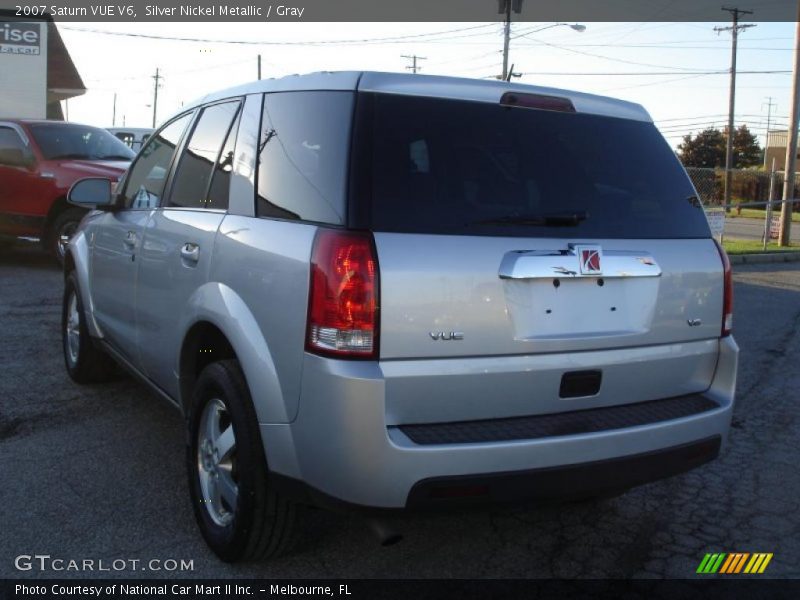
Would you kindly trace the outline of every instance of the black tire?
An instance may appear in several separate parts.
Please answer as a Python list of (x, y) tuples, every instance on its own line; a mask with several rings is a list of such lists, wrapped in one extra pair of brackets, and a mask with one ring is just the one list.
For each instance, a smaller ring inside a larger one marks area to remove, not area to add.
[[(78, 287), (76, 275), (73, 270), (66, 278), (62, 309), (62, 346), (66, 369), (71, 379), (77, 383), (82, 384), (104, 382), (114, 378), (118, 372), (112, 359), (98, 348), (90, 336), (86, 325), (81, 296)], [(73, 299), (78, 313), (76, 318), (71, 311)], [(77, 348), (71, 345), (70, 336), (72, 330), (73, 341), (77, 339)], [(69, 321), (72, 314), (73, 322)]]
[[(225, 360), (210, 364), (203, 369), (195, 385), (188, 420), (187, 470), (194, 513), (204, 539), (210, 548), (225, 562), (234, 562), (264, 559), (285, 553), (291, 544), (296, 504), (281, 495), (271, 484), (257, 419), (245, 379), (237, 360)], [(211, 413), (219, 415), (220, 431), (224, 431), (230, 425), (236, 439), (229, 463), (225, 467), (236, 485), (237, 493), (234, 507), (222, 500), (221, 510), (217, 510), (209, 492), (208, 477), (218, 482), (222, 476), (222, 462), (218, 460), (218, 467), (214, 467), (212, 458), (203, 452), (213, 446), (213, 456), (218, 455), (216, 442), (210, 445), (200, 440), (202, 430), (206, 440), (206, 424)], [(212, 464), (207, 469), (205, 460), (211, 460)], [(219, 401), (225, 407), (221, 411)]]
[(81, 220), (86, 213), (85, 210), (76, 207), (64, 210), (56, 216), (46, 233), (44, 240), (45, 249), (57, 259), (59, 263), (63, 266), (65, 255), (65, 245), (62, 241), (62, 236), (72, 236)]

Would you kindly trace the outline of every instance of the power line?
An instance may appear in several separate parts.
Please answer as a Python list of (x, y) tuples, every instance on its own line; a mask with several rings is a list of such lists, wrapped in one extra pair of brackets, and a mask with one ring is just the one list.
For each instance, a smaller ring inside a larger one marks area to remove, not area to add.
[[(65, 26), (61, 28), (68, 30), (105, 35), (174, 41), (244, 45), (264, 45), (293, 46), (316, 45), (337, 45), (375, 43), (388, 43), (411, 39), (417, 39), (427, 37), (494, 27), (494, 23), (479, 25), (442, 31), (377, 38), (331, 40), (281, 41), (226, 40), (220, 39), (200, 38), (126, 32), (118, 32), (89, 28)], [(455, 36), (459, 37), (470, 37), (468, 36)]]
[[(689, 120), (709, 118), (720, 117), (725, 117), (728, 115), (724, 113), (718, 113), (720, 114), (698, 115), (689, 115), (685, 117), (674, 117), (663, 119), (657, 119), (654, 121), (660, 123), (663, 122), (685, 120)], [(763, 115), (752, 113), (737, 113), (737, 118), (746, 117), (759, 117)], [(781, 116), (775, 118), (789, 118)]]
[[(536, 43), (542, 45), (577, 54), (605, 60), (638, 66), (645, 66), (666, 69), (677, 69), (674, 67), (654, 64), (615, 58), (603, 55), (577, 50), (556, 44), (537, 40)], [(697, 69), (682, 69), (681, 72), (689, 72), (698, 71)]]
[[(680, 71), (658, 72), (548, 72), (544, 71), (534, 72), (523, 72), (522, 75), (584, 76), (670, 76), (678, 74), (703, 75), (712, 75), (729, 74), (729, 70), (700, 71)], [(761, 74), (787, 74), (792, 72), (789, 70), (749, 70), (747, 71), (738, 71), (738, 74), (746, 74), (750, 75)]]

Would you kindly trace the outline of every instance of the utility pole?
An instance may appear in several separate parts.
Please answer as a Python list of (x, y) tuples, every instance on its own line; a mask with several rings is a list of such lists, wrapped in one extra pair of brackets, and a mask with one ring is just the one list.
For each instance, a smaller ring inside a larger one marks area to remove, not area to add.
[(69, 122), (69, 99), (65, 99), (65, 121)]
[(159, 80), (164, 78), (159, 75), (159, 70), (157, 67), (155, 74), (152, 78), (154, 79), (154, 95), (153, 106), (152, 127), (155, 128), (157, 121), (157, 106), (158, 96)]
[(115, 92), (113, 96), (113, 100), (112, 119), (112, 127), (116, 127), (116, 109), (117, 93)]
[(257, 59), (257, 76), (258, 80), (261, 80), (262, 76), (261, 65), (261, 54), (258, 54)]
[(800, 2), (798, 2), (798, 11), (796, 29), (795, 50), (793, 72), (793, 93), (788, 125), (787, 142), (784, 175), (783, 203), (781, 210), (779, 242), (779, 246), (786, 246), (790, 244), (792, 205), (794, 199), (796, 162), (798, 138), (798, 102), (800, 102)]
[(728, 129), (726, 155), (724, 200), (725, 210), (728, 211), (731, 202), (732, 182), (733, 152), (734, 122), (735, 98), (736, 72), (737, 46), (739, 31), (755, 26), (754, 24), (739, 25), (739, 15), (753, 14), (752, 11), (725, 7), (721, 9), (732, 14), (732, 27), (715, 27), (714, 29), (718, 34), (724, 31), (731, 31), (732, 37), (731, 73), (730, 82), (729, 107)]
[(415, 55), (401, 55), (401, 57), (406, 58), (412, 61), (411, 65), (406, 66), (406, 69), (411, 70), (415, 74), (422, 68), (417, 65), (417, 60), (426, 60), (428, 57), (424, 57)]
[(523, 0), (498, 0), (498, 13), (505, 14), (504, 35), (503, 64), (501, 80), (505, 81), (509, 79), (508, 68), (510, 38), (511, 20), (512, 9), (515, 14), (521, 14), (521, 8)]
[(762, 109), (765, 103), (768, 109), (766, 130), (766, 134), (764, 150), (764, 167), (766, 170), (767, 164), (767, 149), (769, 142), (769, 136), (771, 121), (772, 108), (778, 105), (772, 101), (773, 97), (769, 96), (771, 97), (767, 97), (767, 102), (762, 104)]

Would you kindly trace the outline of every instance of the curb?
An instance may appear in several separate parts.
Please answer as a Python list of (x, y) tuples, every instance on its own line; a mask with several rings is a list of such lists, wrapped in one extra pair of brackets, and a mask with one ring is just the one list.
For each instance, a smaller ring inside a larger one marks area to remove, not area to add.
[(729, 260), (732, 265), (745, 264), (755, 264), (772, 263), (793, 262), (800, 261), (800, 252), (796, 251), (785, 251), (781, 252), (745, 254), (729, 255)]

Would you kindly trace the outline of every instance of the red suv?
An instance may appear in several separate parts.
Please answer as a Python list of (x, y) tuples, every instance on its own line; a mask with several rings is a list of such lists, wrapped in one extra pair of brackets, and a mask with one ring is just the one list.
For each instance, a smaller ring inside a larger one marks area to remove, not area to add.
[(44, 247), (62, 261), (66, 244), (87, 210), (67, 204), (66, 195), (73, 182), (86, 177), (107, 177), (115, 183), (126, 170), (135, 154), (122, 142), (104, 129), (58, 121), (8, 119), (0, 121), (0, 246), (7, 245), (17, 237), (38, 237)]

